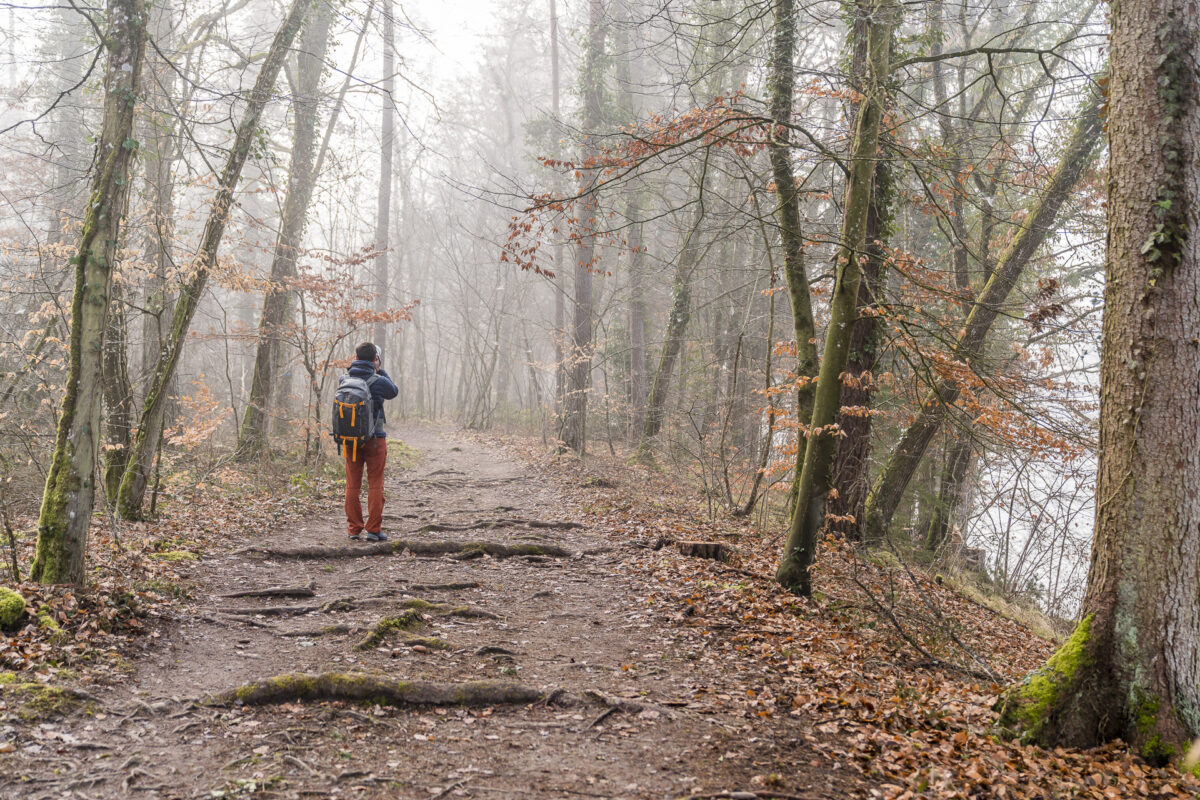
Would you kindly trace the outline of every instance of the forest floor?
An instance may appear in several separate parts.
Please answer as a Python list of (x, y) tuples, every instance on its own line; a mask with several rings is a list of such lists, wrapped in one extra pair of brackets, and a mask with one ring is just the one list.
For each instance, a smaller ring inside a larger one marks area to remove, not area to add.
[[(420, 426), (398, 432), (396, 456), (387, 476), (386, 545), (346, 541), (340, 503), (327, 497), (324, 511), (275, 509), (254, 527), (250, 500), (231, 523), (211, 532), (196, 560), (177, 536), (178, 551), (159, 552), (172, 571), (143, 597), (138, 614), (91, 608), (128, 635), (108, 649), (91, 642), (88, 658), (70, 656), (65, 637), (10, 641), (0, 653), (16, 671), (0, 674), (0, 798), (507, 798), (666, 798), (1081, 797), (1195, 797), (1200, 784), (1168, 767), (1157, 770), (1117, 746), (1089, 752), (1045, 751), (996, 737), (992, 707), (1004, 683), (1041, 664), (1054, 647), (1017, 623), (948, 589), (940, 576), (918, 575), (887, 559), (867, 563), (831, 545), (817, 581), (827, 589), (815, 600), (797, 600), (768, 580), (773, 546), (742, 521), (710, 519), (670, 475), (625, 466), (618, 458), (558, 459), (533, 442)], [(727, 563), (683, 555), (686, 540), (722, 541), (734, 554)], [(43, 598), (52, 609), (78, 602), (61, 593)]]

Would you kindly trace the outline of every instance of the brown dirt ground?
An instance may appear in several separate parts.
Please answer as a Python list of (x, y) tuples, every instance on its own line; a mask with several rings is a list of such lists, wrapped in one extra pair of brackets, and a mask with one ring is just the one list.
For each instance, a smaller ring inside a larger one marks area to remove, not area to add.
[[(394, 537), (555, 544), (574, 552), (575, 557), (431, 558), (400, 555), (328, 559), (274, 559), (237, 551), (244, 546), (346, 545), (340, 508), (287, 529), (264, 530), (254, 541), (230, 540), (227, 552), (210, 554), (185, 570), (198, 601), (182, 621), (156, 630), (120, 685), (89, 689), (95, 700), (65, 717), (0, 722), (0, 736), (13, 752), (0, 756), (0, 798), (209, 798), (213, 797), (482, 798), (676, 798), (738, 791), (829, 800), (869, 796), (871, 787), (855, 768), (820, 757), (805, 742), (816, 734), (803, 718), (784, 714), (750, 721), (705, 698), (743, 696), (748, 687), (770, 687), (777, 679), (751, 656), (735, 661), (698, 657), (727, 633), (689, 627), (648, 601), (656, 588), (641, 550), (588, 527), (587, 513), (510, 453), (441, 428), (401, 430), (399, 438), (423, 454), (414, 468), (388, 471), (385, 527)], [(487, 679), (512, 681), (544, 691), (602, 692), (610, 705), (592, 703), (407, 709), (317, 701), (256, 708), (213, 708), (194, 701), (279, 673), (331, 671), (453, 682)], [(395, 635), (366, 653), (353, 648), (373, 623), (412, 597), (488, 610), (496, 619), (429, 616), (420, 636), (436, 636), (454, 645), (451, 650), (415, 650)], [(466, 532), (413, 533), (420, 525), (502, 518), (581, 521), (586, 527), (566, 530), (511, 525)], [(231, 609), (313, 605), (344, 598), (356, 602), (350, 610), (259, 616), (226, 614)], [(221, 598), (237, 590), (311, 583), (317, 588), (313, 599)], [(477, 582), (478, 588), (416, 591), (406, 586)], [(481, 647), (501, 648), (512, 653), (476, 654)], [(344, 626), (345, 633), (321, 633), (329, 625)]]

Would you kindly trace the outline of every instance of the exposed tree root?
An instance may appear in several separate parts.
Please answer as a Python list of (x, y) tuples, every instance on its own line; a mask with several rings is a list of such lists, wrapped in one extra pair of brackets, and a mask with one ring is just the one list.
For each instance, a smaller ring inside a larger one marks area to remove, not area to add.
[[(452, 606), (413, 598), (399, 604), (407, 610), (398, 615), (383, 617), (373, 626), (365, 637), (355, 646), (355, 650), (368, 650), (379, 646), (389, 634), (398, 631), (410, 631), (423, 626), (425, 621), (421, 612), (427, 612), (441, 616), (447, 616), (465, 618), (498, 619), (497, 615), (487, 611), (467, 606)], [(439, 645), (437, 649), (451, 649), (450, 644), (443, 647)], [(421, 645), (426, 642), (414, 642)]]
[(434, 603), (417, 598), (411, 598), (400, 603), (403, 608), (420, 611), (425, 611), (443, 616), (479, 619), (499, 619), (498, 615), (488, 611), (469, 606), (453, 606), (442, 603)]
[(510, 517), (502, 517), (490, 519), (481, 519), (466, 523), (429, 523), (418, 528), (416, 532), (428, 532), (463, 531), (518, 526), (543, 529), (576, 529), (584, 527), (579, 523), (568, 521), (547, 521)]
[(447, 651), (464, 649), (460, 646), (436, 637), (406, 637), (400, 641), (408, 647), (422, 646), (432, 650), (440, 650)]
[(375, 544), (364, 544), (354, 543), (350, 546), (331, 547), (313, 546), (289, 548), (279, 548), (252, 546), (238, 550), (234, 554), (258, 554), (272, 558), (321, 559), (335, 559), (396, 554), (407, 550), (415, 555), (424, 556), (456, 555), (470, 557), (488, 555), (498, 558), (532, 555), (563, 557), (574, 556), (573, 552), (558, 546), (542, 544), (511, 544), (487, 541), (446, 541), (401, 539)]
[(211, 697), (207, 702), (212, 705), (227, 706), (240, 702), (246, 705), (267, 705), (301, 701), (339, 701), (408, 707), (419, 706), (487, 706), (534, 703), (543, 698), (544, 693), (537, 689), (509, 682), (481, 681), (458, 683), (436, 683), (424, 681), (404, 681), (378, 676), (347, 673), (326, 673), (314, 674), (290, 673), (263, 679)]
[(311, 582), (305, 586), (281, 587), (273, 587), (262, 589), (250, 590), (218, 595), (223, 598), (264, 597), (282, 597), (309, 598), (315, 596), (316, 582)]
[(424, 619), (418, 610), (410, 609), (399, 615), (383, 617), (373, 626), (365, 637), (354, 646), (356, 650), (363, 651), (372, 649), (380, 645), (390, 633), (397, 631), (411, 631), (424, 625)]
[(325, 635), (342, 635), (354, 633), (361, 629), (359, 626), (340, 624), (328, 625), (315, 629), (305, 629), (293, 631), (282, 631), (277, 634), (284, 637), (313, 638)]
[(219, 609), (219, 613), (231, 615), (254, 615), (275, 616), (310, 613), (316, 611), (325, 612), (353, 610), (356, 606), (356, 601), (349, 598), (340, 598), (323, 603), (298, 606), (271, 606), (259, 608), (243, 608)]
[(456, 583), (433, 584), (409, 584), (401, 588), (404, 591), (426, 591), (449, 590), (457, 590), (477, 588), (481, 588), (481, 583), (477, 582), (454, 582)]

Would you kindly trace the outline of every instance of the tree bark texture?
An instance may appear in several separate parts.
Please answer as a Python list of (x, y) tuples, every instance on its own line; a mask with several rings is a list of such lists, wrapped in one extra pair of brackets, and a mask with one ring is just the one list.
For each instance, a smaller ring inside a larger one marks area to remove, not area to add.
[(72, 300), (67, 386), (39, 517), (36, 553), (30, 577), (44, 583), (84, 583), (86, 540), (93, 510), (96, 461), (100, 426), (102, 349), (108, 319), (110, 286), (121, 226), (127, 208), (129, 180), (137, 144), (132, 138), (135, 103), (144, 54), (147, 19), (142, 0), (110, 0), (107, 10), (108, 30), (103, 43), (109, 54), (104, 79), (104, 110), (90, 201), (87, 206), (75, 264), (75, 285)]
[[(1005, 302), (1033, 255), (1051, 233), (1061, 207), (1073, 190), (1084, 170), (1093, 162), (1101, 136), (1100, 98), (1094, 94), (1086, 100), (1058, 165), (1028, 215), (1025, 223), (998, 260), (996, 268), (974, 302), (954, 347), (952, 359), (972, 366), (980, 359), (982, 346)], [(959, 385), (951, 379), (943, 379), (936, 384), (923, 400), (917, 418), (909, 425), (868, 494), (863, 521), (863, 536), (867, 542), (879, 542), (884, 537), (905, 490), (931, 441), (941, 427), (948, 409), (959, 399)]]
[[(680, 251), (674, 273), (672, 288), (672, 298), (662, 350), (647, 401), (644, 422), (635, 458), (646, 464), (653, 460), (653, 442), (661, 430), (666, 412), (666, 402), (670, 389), (671, 378), (682, 349), (685, 333), (691, 317), (691, 307), (692, 277), (698, 263), (700, 254), (698, 239), (705, 215), (703, 202), (697, 204), (695, 217)], [(703, 185), (700, 190), (702, 196), (704, 191)]]
[(123, 290), (119, 283), (115, 282), (110, 285), (109, 314), (103, 346), (102, 380), (105, 412), (106, 449), (104, 459), (104, 480), (106, 500), (111, 506), (116, 500), (121, 478), (128, 461), (129, 448), (136, 412), (134, 405), (133, 388), (128, 373), (128, 344), (127, 325), (123, 307)]
[(254, 457), (267, 451), (269, 427), (267, 409), (274, 387), (279, 360), (280, 334), (286, 319), (291, 291), (287, 282), (297, 275), (296, 265), (301, 248), (315, 180), (315, 148), (321, 76), (332, 20), (332, 6), (319, 2), (303, 35), (297, 56), (294, 134), (286, 195), (269, 278), (258, 326), (258, 339), (248, 402), (239, 432), (239, 453), (244, 457)]
[[(831, 531), (850, 539), (859, 539), (869, 480), (869, 460), (872, 425), (870, 416), (875, 392), (874, 373), (882, 331), (882, 317), (875, 311), (886, 279), (887, 262), (882, 240), (889, 235), (892, 201), (891, 170), (886, 160), (882, 159), (876, 164), (872, 180), (872, 192), (868, 207), (864, 243), (865, 259), (859, 288), (858, 309), (851, 336), (838, 419), (840, 434), (835, 447), (832, 487), (827, 500), (828, 527)], [(858, 6), (851, 35), (851, 76), (854, 88), (861, 93), (866, 83), (867, 39), (865, 27), (870, 21), (861, 13), (865, 8)], [(851, 104), (850, 118), (856, 120), (863, 104), (859, 101)]]
[[(776, 215), (779, 227), (784, 260), (784, 273), (792, 311), (796, 352), (796, 375), (799, 382), (796, 398), (796, 421), (801, 427), (811, 418), (818, 364), (810, 289), (804, 262), (804, 243), (800, 215), (800, 196), (794, 175), (790, 152), (790, 127), (792, 120), (795, 85), (794, 66), (796, 43), (796, 23), (795, 0), (774, 0), (773, 42), (770, 69), (770, 112), (774, 125), (768, 148), (777, 198)], [(798, 480), (807, 446), (803, 431), (798, 429), (795, 472)]]
[(1194, 2), (1167, 0), (1155, 3), (1120, 2), (1112, 5), (1108, 131), (1110, 143), (1105, 304), (1101, 358), (1100, 444), (1096, 528), (1082, 620), (1069, 642), (1040, 670), (1010, 693), (1005, 714), (1028, 738), (1044, 743), (1086, 747), (1120, 736), (1156, 765), (1178, 757), (1200, 730), (1200, 427), (1200, 238), (1191, 233), (1200, 229), (1200, 113), (1194, 67), (1200, 57), (1200, 22)]
[(825, 504), (831, 485), (831, 474), (837, 438), (837, 420), (841, 402), (842, 376), (846, 366), (857, 312), (862, 263), (867, 259), (863, 249), (872, 192), (881, 123), (886, 101), (885, 80), (889, 69), (892, 32), (899, 21), (899, 7), (891, 0), (863, 0), (868, 3), (870, 23), (864, 27), (868, 42), (866, 93), (858, 117), (850, 155), (841, 240), (837, 256), (836, 279), (830, 303), (830, 318), (817, 383), (805, 454), (796, 492), (796, 501), (777, 577), (782, 585), (800, 595), (811, 595), (810, 567), (814, 559), (818, 533), (824, 524)]
[[(579, 192), (585, 196), (578, 213), (579, 220), (575, 246), (573, 329), (567, 374), (567, 391), (564, 399), (565, 411), (562, 438), (565, 447), (581, 455), (586, 450), (586, 417), (592, 362), (594, 304), (592, 283), (595, 254), (595, 228), (599, 211), (592, 185), (594, 173), (586, 167), (580, 171)], [(581, 85), (584, 104), (583, 126), (585, 138), (582, 156), (585, 162), (593, 161), (598, 155), (597, 132), (602, 122), (603, 86), (603, 66), (605, 59), (605, 15), (602, 0), (589, 0), (589, 22), (582, 62)]]
[(295, 0), (274, 38), (257, 76), (226, 163), (221, 173), (199, 245), (191, 261), (189, 278), (181, 290), (173, 313), (171, 326), (163, 343), (150, 382), (127, 467), (120, 486), (117, 507), (119, 516), (125, 519), (137, 519), (141, 517), (152, 464), (161, 434), (168, 387), (174, 375), (191, 322), (203, 296), (210, 269), (216, 262), (219, 248), (232, 208), (234, 192), (258, 128), (258, 121), (273, 91), (276, 79), (310, 5), (310, 0)]
[(974, 440), (971, 427), (967, 426), (955, 435), (945, 456), (937, 498), (932, 504), (932, 510), (920, 531), (924, 548), (931, 553), (939, 550), (946, 542), (953, 523), (955, 513), (963, 499), (963, 489), (972, 460)]

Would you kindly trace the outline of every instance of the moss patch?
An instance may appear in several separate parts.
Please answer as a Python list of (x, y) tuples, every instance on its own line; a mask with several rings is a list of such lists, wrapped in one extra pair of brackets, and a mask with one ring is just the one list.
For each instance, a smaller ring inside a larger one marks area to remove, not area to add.
[(150, 554), (150, 557), (157, 560), (171, 562), (195, 561), (199, 557), (194, 553), (187, 551), (177, 550), (179, 551), (168, 551)]
[(370, 650), (380, 645), (391, 633), (401, 631), (409, 631), (419, 627), (423, 624), (423, 619), (417, 610), (411, 608), (400, 615), (383, 617), (375, 624), (364, 638), (355, 646), (356, 650)]
[(56, 633), (62, 631), (61, 627), (54, 618), (49, 608), (43, 605), (38, 611), (36, 615), (38, 626)]
[(1078, 671), (1087, 661), (1086, 646), (1090, 637), (1090, 628), (1093, 617), (1089, 615), (1080, 622), (1073, 633), (1043, 667), (1030, 674), (1019, 684), (1011, 689), (1000, 702), (1000, 725), (1020, 734), (1023, 742), (1039, 741), (1051, 714), (1059, 707), (1065, 689), (1071, 686)]
[(24, 597), (18, 593), (0, 586), (0, 629), (9, 629), (14, 628), (24, 614), (26, 607), (26, 602)]
[(65, 715), (84, 704), (84, 696), (72, 690), (38, 683), (16, 682), (14, 675), (12, 680), (0, 681), (0, 697), (4, 698), (11, 712), (24, 721), (36, 721)]

